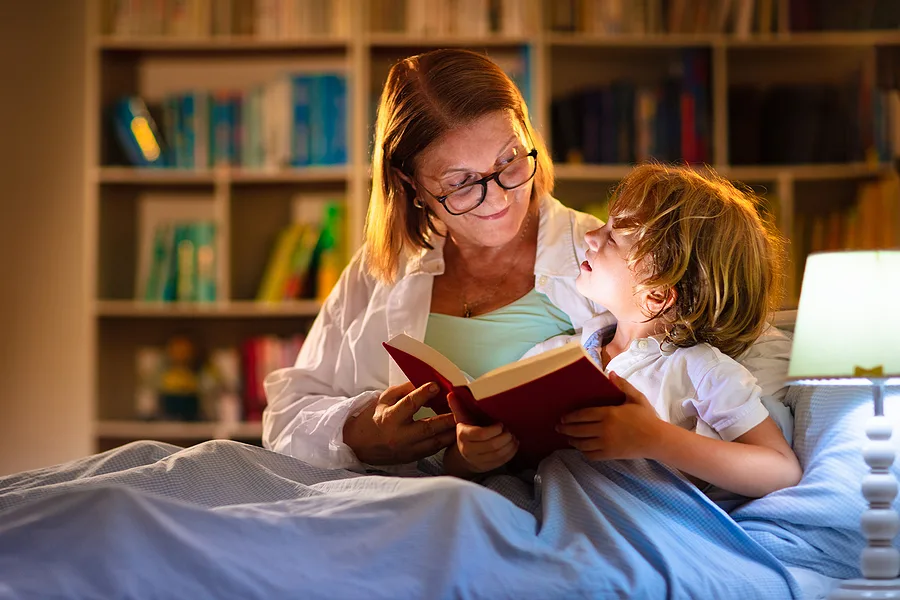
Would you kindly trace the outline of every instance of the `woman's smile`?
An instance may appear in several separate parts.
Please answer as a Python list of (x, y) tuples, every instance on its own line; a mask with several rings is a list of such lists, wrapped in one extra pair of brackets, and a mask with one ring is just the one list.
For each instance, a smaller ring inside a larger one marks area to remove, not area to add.
[(505, 208), (498, 212), (488, 215), (483, 216), (481, 215), (472, 215), (480, 219), (487, 220), (497, 220), (502, 218), (508, 214), (509, 210), (512, 205), (510, 204), (505, 207)]

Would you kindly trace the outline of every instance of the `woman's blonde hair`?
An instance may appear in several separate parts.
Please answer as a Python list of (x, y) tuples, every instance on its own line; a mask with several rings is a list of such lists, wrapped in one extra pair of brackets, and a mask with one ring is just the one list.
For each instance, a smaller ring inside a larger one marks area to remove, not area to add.
[(510, 78), (485, 55), (463, 49), (441, 49), (403, 59), (390, 69), (378, 107), (372, 163), (372, 189), (365, 226), (365, 257), (368, 271), (383, 282), (394, 281), (401, 253), (431, 247), (426, 239), (429, 232), (436, 232), (434, 217), (427, 209), (414, 206), (415, 192), (393, 169), (413, 177), (416, 158), (429, 146), (450, 130), (470, 123), (480, 117), (498, 111), (510, 111), (538, 150), (537, 169), (533, 185), (532, 198), (551, 193), (553, 184), (552, 164), (544, 142), (532, 127), (522, 95)]
[(633, 243), (628, 259), (630, 267), (644, 279), (636, 291), (654, 290), (663, 293), (674, 290), (676, 294), (674, 304), (660, 314), (647, 316), (663, 318), (668, 330), (666, 340), (677, 347), (688, 347), (700, 343), (708, 343), (731, 357), (738, 357), (760, 336), (769, 315), (780, 305), (784, 288), (785, 241), (768, 215), (760, 211), (762, 200), (749, 189), (741, 189), (711, 171), (703, 174), (684, 167), (645, 164), (635, 168), (618, 185), (611, 200), (609, 213), (614, 229), (632, 237)]

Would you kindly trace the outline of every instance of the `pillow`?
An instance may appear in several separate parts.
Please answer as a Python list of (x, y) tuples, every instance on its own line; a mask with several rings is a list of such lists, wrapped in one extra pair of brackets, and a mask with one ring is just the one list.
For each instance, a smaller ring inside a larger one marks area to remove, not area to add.
[[(867, 386), (794, 386), (784, 400), (794, 411), (793, 447), (804, 470), (804, 474), (799, 484), (750, 502), (735, 510), (732, 515), (750, 535), (786, 564), (811, 569), (829, 577), (844, 578), (859, 577), (859, 556), (867, 541), (860, 530), (860, 516), (868, 506), (861, 493), (861, 481), (870, 470), (863, 460), (862, 450), (868, 439), (865, 434), (865, 427), (873, 412), (872, 388)], [(892, 440), (895, 450), (900, 454), (900, 388), (886, 388), (885, 412), (896, 430)], [(896, 461), (890, 470), (896, 476), (900, 475), (900, 461)], [(900, 508), (900, 499), (894, 499), (894, 509)], [(893, 545), (900, 547), (896, 538)]]

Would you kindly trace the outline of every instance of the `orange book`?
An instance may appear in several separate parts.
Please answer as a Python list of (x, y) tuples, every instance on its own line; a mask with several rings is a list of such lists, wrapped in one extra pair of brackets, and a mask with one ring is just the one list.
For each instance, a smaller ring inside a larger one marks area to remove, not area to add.
[(465, 409), (473, 424), (484, 426), (500, 421), (520, 442), (517, 459), (532, 466), (555, 450), (570, 448), (566, 438), (554, 430), (564, 414), (587, 407), (617, 405), (624, 402), (625, 396), (602, 372), (579, 343), (573, 342), (559, 348), (498, 368), (472, 380), (451, 361), (435, 349), (404, 334), (400, 334), (382, 344), (413, 385), (417, 387), (434, 381), (442, 391), (429, 405), (438, 414), (450, 412), (446, 397), (452, 391)]

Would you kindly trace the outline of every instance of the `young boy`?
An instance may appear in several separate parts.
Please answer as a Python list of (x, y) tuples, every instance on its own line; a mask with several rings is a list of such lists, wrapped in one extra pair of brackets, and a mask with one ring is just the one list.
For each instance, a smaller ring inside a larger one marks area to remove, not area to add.
[[(585, 409), (567, 415), (557, 429), (590, 460), (652, 458), (680, 470), (708, 490), (720, 489), (743, 496), (758, 497), (799, 482), (802, 472), (795, 455), (760, 400), (761, 391), (752, 375), (735, 360), (759, 337), (780, 299), (784, 245), (773, 227), (758, 215), (753, 196), (719, 177), (703, 175), (688, 169), (649, 164), (636, 167), (619, 185), (611, 201), (609, 222), (584, 236), (588, 249), (576, 284), (581, 293), (610, 310), (585, 326), (584, 344), (616, 385), (624, 390), (629, 399), (623, 406)], [(475, 443), (458, 444), (475, 471), (484, 455)], [(542, 349), (559, 344), (555, 339), (547, 341)]]

